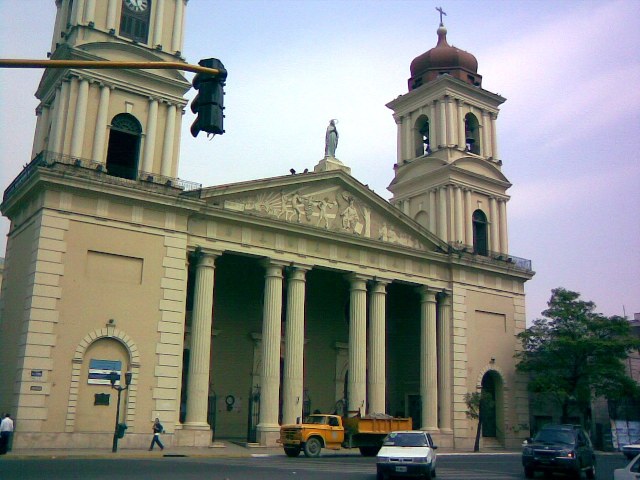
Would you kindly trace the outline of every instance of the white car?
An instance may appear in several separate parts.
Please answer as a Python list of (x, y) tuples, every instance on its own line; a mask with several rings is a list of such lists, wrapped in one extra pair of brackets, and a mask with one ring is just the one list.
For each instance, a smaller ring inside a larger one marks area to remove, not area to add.
[(436, 447), (433, 443), (431, 436), (427, 432), (410, 430), (412, 431), (397, 431), (389, 433), (384, 440), (383, 445), (377, 455), (377, 480), (384, 480), (391, 476), (416, 477), (429, 480), (436, 476)]
[(622, 446), (621, 449), (622, 453), (629, 459), (632, 459), (637, 456), (640, 452), (640, 438), (639, 438), (629, 444)]
[(616, 469), (614, 472), (614, 480), (636, 480), (640, 479), (640, 455), (637, 455), (634, 459), (630, 461), (626, 467), (622, 469)]

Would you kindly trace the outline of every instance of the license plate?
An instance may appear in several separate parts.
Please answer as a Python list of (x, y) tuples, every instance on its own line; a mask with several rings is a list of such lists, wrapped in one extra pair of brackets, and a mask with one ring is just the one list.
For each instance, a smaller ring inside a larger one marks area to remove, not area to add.
[(395, 469), (396, 472), (401, 473), (406, 473), (407, 471), (407, 467), (405, 466), (396, 466)]

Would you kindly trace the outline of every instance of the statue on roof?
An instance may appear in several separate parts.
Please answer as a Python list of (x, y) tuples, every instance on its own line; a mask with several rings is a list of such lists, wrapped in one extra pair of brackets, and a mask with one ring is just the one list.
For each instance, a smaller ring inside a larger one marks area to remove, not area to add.
[(326, 131), (325, 142), (325, 157), (330, 157), (335, 158), (335, 154), (338, 143), (339, 134), (336, 127), (337, 119), (332, 119), (329, 124)]

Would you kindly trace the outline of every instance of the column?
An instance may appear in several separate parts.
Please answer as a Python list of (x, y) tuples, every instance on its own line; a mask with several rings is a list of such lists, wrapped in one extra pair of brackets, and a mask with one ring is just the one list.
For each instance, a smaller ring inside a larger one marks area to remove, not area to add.
[(439, 187), (439, 204), (438, 227), (438, 235), (443, 241), (448, 242), (447, 221), (447, 186)]
[(173, 32), (171, 47), (171, 53), (176, 53), (181, 51), (182, 28), (183, 24), (184, 6), (184, 0), (176, 0), (176, 8), (174, 17)]
[(453, 387), (452, 382), (452, 339), (451, 296), (444, 291), (438, 295), (438, 340), (440, 356), (438, 360), (438, 377), (439, 381), (438, 388), (438, 403), (440, 407), (440, 421), (439, 426), (442, 433), (452, 433), (452, 391)]
[(429, 199), (429, 230), (435, 234), (437, 229), (436, 222), (437, 217), (436, 196), (436, 191), (437, 190), (433, 189), (428, 191)]
[(107, 19), (106, 23), (107, 29), (110, 34), (114, 34), (116, 27), (116, 16), (117, 10), (118, 0), (108, 0), (107, 13)]
[(499, 213), (500, 221), (499, 225), (500, 239), (500, 252), (505, 254), (509, 254), (508, 241), (507, 220), (506, 201), (507, 200), (501, 199), (498, 202)]
[(85, 10), (84, 15), (84, 21), (86, 24), (95, 23), (95, 0), (86, 0)]
[(485, 111), (482, 111), (482, 120), (481, 133), (483, 134), (482, 141), (482, 146), (483, 148), (480, 154), (486, 157), (491, 157), (493, 154), (491, 150), (490, 129), (490, 124), (489, 113)]
[(56, 0), (56, 7), (57, 11), (52, 41), (50, 51), (51, 53), (55, 52), (58, 43), (64, 28), (64, 18), (62, 5), (62, 0)]
[(366, 350), (366, 278), (356, 274), (352, 274), (348, 276), (350, 284), (349, 354), (348, 370), (349, 374), (348, 385), (348, 412), (359, 412), (363, 415), (366, 414), (366, 363), (367, 359)]
[(36, 109), (37, 119), (37, 123), (31, 157), (32, 160), (38, 154), (45, 149), (45, 138), (48, 132), (49, 126), (49, 116), (50, 110), (48, 106), (42, 104)]
[(144, 146), (144, 153), (141, 171), (149, 173), (153, 172), (153, 163), (155, 151), (157, 125), (158, 107), (159, 101), (153, 98), (149, 98), (146, 134)]
[(441, 101), (437, 101), (439, 108), (440, 112), (440, 122), (439, 120), (440, 132), (441, 132), (439, 136), (440, 142), (444, 147), (447, 143), (447, 136), (448, 138), (447, 132), (446, 113), (446, 109), (444, 100), (439, 100)]
[(156, 2), (156, 13), (154, 25), (154, 30), (152, 46), (155, 48), (162, 45), (163, 24), (164, 10), (165, 1)]
[(262, 445), (269, 445), (274, 446), (279, 434), (278, 416), (279, 412), (280, 362), (281, 330), (282, 295), (283, 277), (282, 273), (283, 265), (267, 260), (264, 264), (266, 268), (263, 314), (262, 347), (261, 389), (259, 422), (257, 426), (258, 441)]
[(452, 99), (449, 95), (444, 98), (446, 99), (447, 121), (448, 122), (447, 127), (447, 144), (451, 145), (455, 143), (455, 132), (456, 134), (455, 125), (455, 117)]
[(498, 224), (499, 224), (498, 216), (497, 211), (497, 203), (495, 197), (489, 197), (490, 217), (490, 230), (489, 247), (490, 251), (496, 252), (500, 252), (501, 248), (499, 242)]
[(166, 119), (162, 157), (161, 168), (161, 175), (168, 177), (171, 177), (175, 134), (175, 130), (176, 108), (175, 104), (170, 104), (167, 109), (166, 115)]
[(437, 387), (437, 350), (436, 327), (436, 292), (425, 286), (420, 289), (421, 297), (421, 323), (420, 356), (420, 392), (422, 400), (422, 425), (420, 429), (430, 431), (437, 431), (438, 396)]
[(94, 135), (92, 155), (92, 160), (101, 163), (105, 163), (104, 155), (108, 118), (108, 114), (110, 94), (110, 87), (105, 85), (100, 85), (100, 95)]
[(51, 128), (49, 143), (49, 150), (56, 154), (62, 154), (64, 146), (63, 137), (63, 128), (65, 121), (65, 114), (67, 110), (67, 106), (70, 86), (68, 80), (63, 80), (55, 95), (53, 111), (54, 116)]
[(198, 430), (211, 430), (207, 422), (210, 364), (211, 337), (215, 266), (215, 254), (203, 254), (197, 259), (194, 295), (193, 314), (192, 318), (190, 358), (188, 374), (186, 418), (183, 425), (185, 429)]
[(463, 109), (464, 101), (460, 99), (457, 100), (458, 122), (458, 147), (465, 151), (466, 145), (466, 134), (465, 127), (464, 114)]
[(404, 159), (403, 154), (403, 148), (402, 137), (403, 131), (402, 127), (403, 119), (402, 117), (394, 117), (395, 122), (397, 127), (396, 138), (396, 146), (397, 154), (396, 152), (397, 165), (401, 165), (402, 160)]
[(463, 213), (462, 190), (459, 186), (454, 187), (454, 191), (455, 231), (455, 241), (464, 242), (463, 231)]
[(438, 149), (438, 143), (440, 140), (440, 134), (438, 130), (438, 123), (436, 119), (436, 101), (434, 101), (429, 105), (430, 113), (430, 142), (431, 150), (434, 151)]
[(473, 214), (471, 202), (471, 190), (466, 189), (464, 193), (465, 201), (465, 243), (468, 247), (473, 245)]
[(74, 25), (80, 25), (82, 22), (82, 10), (83, 2), (79, 1), (75, 1), (72, 5), (71, 24)]
[(78, 90), (72, 133), (70, 155), (75, 158), (81, 158), (84, 139), (86, 120), (87, 106), (89, 87), (89, 83), (87, 79), (73, 80), (78, 83)]
[(491, 137), (492, 155), (494, 160), (499, 160), (498, 147), (497, 139), (496, 124), (497, 114), (492, 113), (490, 119), (491, 117)]
[(303, 378), (304, 368), (305, 295), (306, 287), (306, 273), (308, 269), (296, 266), (291, 268), (288, 278), (287, 303), (285, 337), (285, 348), (283, 382), (283, 424), (295, 424), (297, 418), (302, 418), (304, 395), (304, 382)]
[(386, 303), (386, 286), (389, 282), (376, 279), (371, 287), (369, 302), (370, 326), (369, 330), (368, 359), (368, 372), (369, 376), (368, 393), (368, 413), (386, 413)]

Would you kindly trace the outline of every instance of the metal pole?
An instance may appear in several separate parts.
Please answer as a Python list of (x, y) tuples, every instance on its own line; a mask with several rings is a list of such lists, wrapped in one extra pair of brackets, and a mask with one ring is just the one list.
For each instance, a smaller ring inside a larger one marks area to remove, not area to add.
[(122, 388), (120, 387), (115, 387), (118, 393), (117, 400), (117, 405), (116, 418), (114, 430), (113, 443), (112, 448), (112, 452), (117, 452), (118, 446), (118, 431), (119, 419), (120, 407), (120, 403)]

